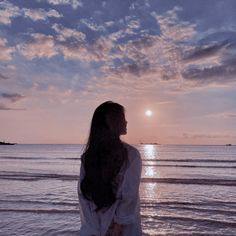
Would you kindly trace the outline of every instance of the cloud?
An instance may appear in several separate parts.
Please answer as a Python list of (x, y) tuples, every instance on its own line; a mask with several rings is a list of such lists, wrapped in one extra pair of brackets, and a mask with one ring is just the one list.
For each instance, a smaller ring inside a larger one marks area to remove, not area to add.
[(0, 110), (6, 110), (4, 111), (11, 110), (26, 110), (23, 108), (12, 108), (8, 107), (4, 104), (0, 103)]
[(11, 24), (11, 18), (14, 18), (21, 15), (19, 7), (18, 7), (7, 1), (4, 1), (0, 2), (0, 24), (4, 24), (7, 25)]
[(214, 139), (229, 138), (236, 138), (236, 136), (235, 135), (231, 135), (217, 134), (197, 134), (183, 133), (182, 136), (182, 138), (197, 139), (205, 138), (210, 139)]
[(64, 42), (68, 40), (75, 40), (75, 42), (80, 43), (84, 43), (85, 41), (86, 36), (85, 34), (81, 32), (76, 30), (76, 29), (67, 28), (62, 25), (58, 24), (53, 24), (52, 28), (58, 33), (57, 38), (58, 41), (64, 41)]
[[(174, 65), (175, 62), (173, 56), (171, 59), (173, 60), (168, 60), (167, 55), (169, 55), (164, 52), (167, 50), (166, 45), (161, 43), (161, 40), (159, 36), (147, 36), (140, 39), (134, 40), (127, 43), (118, 45), (112, 49), (113, 54), (111, 58), (113, 61), (106, 65), (106, 73), (110, 76), (116, 76), (117, 79), (127, 77), (130, 79), (136, 80), (138, 76), (140, 84), (142, 79), (146, 80), (148, 75), (153, 77), (149, 82), (153, 82), (163, 77), (162, 75), (165, 71), (166, 74), (166, 67), (170, 67), (168, 72), (173, 72), (175, 68)], [(159, 61), (161, 57), (162, 61)], [(171, 78), (174, 79), (174, 77)]]
[(231, 83), (236, 81), (236, 71), (235, 67), (236, 63), (236, 32), (230, 31), (223, 31), (218, 33), (216, 32), (211, 32), (207, 34), (196, 43), (196, 46), (193, 45), (191, 50), (185, 52), (183, 56), (183, 63), (185, 63), (182, 69), (181, 74), (184, 79), (193, 83), (196, 85), (221, 84)]
[(66, 59), (71, 59), (75, 60), (78, 59), (82, 61), (95, 61), (99, 62), (104, 61), (108, 61), (110, 56), (111, 50), (113, 46), (113, 45), (112, 41), (104, 37), (100, 37), (91, 44), (81, 44), (81, 42), (73, 44), (75, 43), (68, 41), (57, 45), (60, 51)]
[(24, 8), (20, 9), (20, 8), (7, 1), (2, 1), (4, 2), (0, 2), (0, 24), (10, 25), (11, 23), (11, 19), (14, 18), (21, 16), (28, 17), (32, 19), (33, 21), (44, 20), (50, 17), (53, 17), (58, 18), (64, 16), (60, 14), (54, 9), (51, 9), (48, 11), (45, 10), (40, 8), (41, 9), (32, 9)]
[(8, 77), (7, 77), (0, 73), (0, 80), (6, 80), (10, 78)]
[(212, 113), (205, 115), (208, 117), (215, 118), (219, 118), (223, 119), (221, 118), (231, 119), (235, 119), (236, 117), (236, 113), (232, 112), (223, 112), (221, 113)]
[[(99, 70), (100, 83), (107, 87), (106, 81), (109, 77), (109, 81), (120, 86), (126, 86), (129, 80), (135, 89), (150, 88), (156, 81), (161, 79), (166, 80), (181, 78), (180, 72), (181, 62), (181, 46), (173, 38), (172, 42), (162, 35), (148, 35), (148, 32), (141, 31), (131, 41), (128, 37), (128, 35), (139, 29), (141, 24), (139, 20), (135, 20), (131, 17), (130, 19), (127, 19), (128, 24), (124, 25), (124, 29), (119, 29), (105, 36), (101, 36), (91, 42), (87, 40), (85, 34), (75, 29), (70, 29), (59, 24), (55, 24), (51, 27), (57, 32), (54, 42), (58, 51), (63, 55), (65, 59), (73, 60), (77, 60), (89, 62), (95, 61), (100, 63)], [(188, 32), (196, 32), (193, 30), (194, 25), (181, 23), (185, 29), (179, 33), (179, 38), (183, 39), (191, 38), (195, 33), (191, 34)], [(180, 27), (176, 27), (176, 31), (178, 31)], [(110, 26), (112, 26), (116, 23), (113, 22)], [(175, 24), (178, 25), (177, 18)], [(172, 34), (174, 29), (172, 24)], [(137, 83), (133, 84), (135, 80)]]
[(224, 113), (218, 114), (225, 118), (231, 119), (235, 119), (236, 117), (236, 113), (230, 112), (228, 112)]
[(1, 93), (1, 97), (8, 99), (13, 102), (19, 101), (20, 100), (24, 98), (25, 98), (25, 96), (17, 93)]
[(12, 47), (8, 47), (6, 46), (7, 42), (8, 41), (4, 38), (0, 38), (0, 61), (6, 61), (11, 60), (12, 56), (11, 58), (11, 54), (16, 50)]
[[(98, 77), (108, 78), (109, 77), (118, 80), (126, 78), (134, 81), (138, 78), (140, 85), (142, 79), (144, 84), (148, 83), (152, 84), (158, 81), (171, 81), (168, 83), (174, 83), (178, 81), (184, 85), (190, 85), (201, 86), (210, 84), (230, 82), (235, 81), (236, 45), (235, 31), (228, 34), (224, 32), (217, 36), (216, 30), (209, 30), (206, 32), (197, 32), (196, 24), (180, 19), (184, 10), (180, 7), (174, 7), (173, 9), (161, 14), (144, 10), (143, 14), (147, 14), (152, 20), (158, 30), (150, 32), (149, 29), (143, 26), (144, 20), (140, 15), (126, 15), (115, 21), (109, 21), (109, 19), (103, 17), (102, 12), (98, 10), (99, 14), (98, 21), (95, 16), (89, 17), (78, 18), (76, 29), (65, 27), (63, 23), (50, 25), (54, 32), (48, 31), (48, 34), (36, 33), (31, 34), (31, 41), (19, 43), (16, 50), (30, 60), (37, 58), (51, 58), (57, 55), (63, 56), (67, 60), (77, 60), (87, 62), (95, 62), (99, 64), (96, 68)], [(34, 20), (44, 20), (48, 17), (62, 17), (56, 10), (30, 9), (23, 8), (24, 15)], [(82, 3), (78, 1), (60, 0), (47, 0), (47, 2), (53, 5), (72, 5), (76, 8)]]
[[(201, 63), (187, 65), (183, 70), (182, 73), (183, 78), (189, 81), (195, 82), (195, 84), (197, 84), (201, 85), (214, 83), (223, 84), (231, 82), (236, 82), (236, 49), (234, 52), (232, 49), (232, 44), (228, 43), (226, 43), (228, 44), (222, 48), (224, 49), (220, 49), (220, 54), (218, 55), (219, 59), (217, 63), (216, 64), (213, 60), (212, 63), (199, 64)], [(199, 52), (202, 58), (202, 62), (204, 63), (204, 61), (208, 59), (208, 55), (203, 56), (204, 53)]]
[(236, 113), (230, 113), (226, 114), (227, 117), (230, 118), (236, 118)]
[(181, 12), (183, 9), (180, 7), (175, 6), (174, 8), (159, 16), (156, 12), (152, 12), (152, 16), (156, 19), (160, 27), (161, 33), (162, 38), (171, 42), (177, 42), (192, 39), (197, 33), (196, 29), (195, 31), (196, 25), (191, 23), (187, 21), (180, 21), (178, 17), (178, 12)]
[(226, 41), (224, 42), (219, 42), (221, 43), (216, 42), (212, 45), (204, 45), (193, 47), (192, 50), (184, 52), (186, 53), (185, 54), (182, 59), (186, 62), (195, 62), (202, 61), (200, 62), (205, 61), (205, 59), (210, 57), (212, 63), (212, 56), (215, 56), (219, 54), (221, 50), (223, 50), (227, 44), (228, 42)]
[[(160, 16), (154, 12), (150, 13), (156, 20), (160, 27), (160, 35), (150, 35), (141, 36), (140, 34), (138, 39), (130, 40), (126, 43), (116, 43), (112, 49), (113, 57), (108, 57), (109, 61), (103, 67), (103, 72), (112, 77), (117, 79), (126, 77), (133, 78), (139, 77), (139, 83), (141, 79), (147, 79), (147, 76), (152, 76), (153, 80), (177, 80), (185, 86), (200, 86), (212, 84), (224, 84), (236, 81), (236, 32), (218, 32), (213, 30), (199, 34), (196, 29), (196, 24), (179, 20), (178, 14), (184, 10), (179, 7), (175, 7)], [(114, 42), (125, 36), (126, 30), (120, 30), (109, 35), (109, 38)], [(132, 26), (137, 30), (141, 23), (136, 22), (135, 24), (130, 23), (128, 27)]]
[(228, 81), (233, 82), (231, 81), (236, 81), (236, 67), (232, 65), (228, 65), (225, 64), (221, 65), (202, 65), (190, 66), (185, 69), (182, 73), (182, 76), (187, 80), (193, 81), (200, 84), (219, 83), (225, 83)]
[(17, 47), (18, 51), (28, 59), (39, 58), (43, 57), (50, 58), (58, 54), (58, 52), (56, 46), (54, 42), (53, 36), (49, 35), (40, 34), (38, 33), (33, 33), (35, 34), (31, 34), (32, 38), (32, 39), (29, 43), (21, 44), (17, 45)]
[(139, 29), (140, 27), (140, 21), (138, 20), (130, 20), (128, 23), (128, 28), (134, 30), (135, 29)]
[(46, 11), (43, 9), (31, 9), (23, 8), (22, 10), (25, 17), (29, 17), (30, 18), (34, 21), (42, 20), (46, 20), (49, 17), (53, 17), (58, 18), (64, 16), (60, 14), (55, 10), (53, 9), (48, 10), (50, 11)]
[(84, 18), (80, 20), (80, 24), (81, 23), (90, 29), (90, 30), (95, 31), (106, 31), (105, 27), (103, 25), (99, 25), (92, 20), (90, 19)]
[(114, 70), (112, 70), (113, 73), (120, 77), (131, 75), (136, 77), (140, 77), (144, 75), (145, 73), (147, 74), (151, 73), (150, 63), (143, 61), (139, 60), (141, 61), (131, 61), (128, 63), (121, 63), (123, 64), (119, 67), (115, 67)]
[(18, 52), (25, 56), (29, 60), (36, 58), (44, 58), (42, 57), (50, 58), (60, 53), (65, 59), (87, 61), (104, 61), (109, 59), (110, 53), (113, 44), (111, 40), (104, 37), (99, 38), (90, 44), (86, 43), (85, 38), (86, 36), (82, 32), (72, 29), (64, 27), (58, 24), (54, 24), (52, 27), (58, 34), (55, 38), (51, 35), (47, 35), (36, 33), (31, 34), (32, 39), (29, 42), (17, 45)]
[(6, 106), (5, 105), (0, 103), (0, 110), (11, 110), (13, 109)]
[[(182, 79), (180, 71), (183, 65), (181, 59), (182, 52), (187, 46), (182, 42), (190, 40), (196, 35), (195, 25), (185, 21), (184, 22), (179, 20), (177, 14), (181, 9), (176, 7), (161, 16), (154, 12), (150, 13), (160, 27), (160, 35), (152, 35), (145, 31), (140, 29), (141, 24), (140, 20), (129, 19), (125, 29), (110, 34), (109, 37), (113, 42), (116, 42), (115, 46), (111, 49), (112, 53), (112, 57), (108, 58), (111, 60), (103, 67), (106, 69), (105, 73), (112, 77), (117, 77), (117, 79), (127, 77), (135, 79), (139, 76), (139, 84), (142, 80), (146, 80), (149, 76), (149, 83), (153, 83), (158, 80), (171, 80)], [(118, 43), (121, 38), (125, 38), (128, 33), (138, 33), (136, 38), (123, 43)]]
[(77, 9), (80, 5), (81, 8), (83, 5), (81, 1), (79, 0), (48, 0), (48, 4), (49, 3), (53, 5), (71, 5), (73, 9)]
[[(194, 29), (195, 25), (185, 22), (179, 21), (177, 14), (181, 9), (176, 7), (162, 15), (158, 15), (152, 12), (152, 18), (154, 17), (160, 26), (161, 31), (161, 35), (150, 35), (146, 32), (141, 30), (141, 20), (132, 16), (126, 16), (124, 20), (127, 24), (119, 23), (123, 28), (105, 36), (101, 36), (91, 42), (87, 41), (86, 35), (82, 32), (75, 29), (67, 28), (60, 24), (55, 24), (51, 27), (58, 33), (54, 39), (52, 35), (32, 34), (33, 41), (26, 43), (17, 46), (19, 52), (29, 59), (44, 57), (50, 58), (61, 53), (65, 59), (86, 61), (90, 61), (102, 62), (104, 67), (100, 70), (107, 75), (104, 76), (122, 77), (129, 76), (140, 77), (152, 74), (155, 78), (167, 80), (181, 78), (180, 70), (182, 66), (180, 61), (181, 57), (181, 46), (178, 41), (191, 39), (196, 33)], [(84, 18), (79, 21), (94, 31), (107, 31), (106, 25), (99, 25), (92, 19)], [(68, 4), (72, 1), (64, 1), (48, 1), (52, 4)], [(47, 17), (39, 11), (39, 17), (36, 13), (35, 19), (42, 19)], [(129, 41), (127, 37), (135, 33), (135, 38)], [(107, 27), (114, 26), (114, 23)]]

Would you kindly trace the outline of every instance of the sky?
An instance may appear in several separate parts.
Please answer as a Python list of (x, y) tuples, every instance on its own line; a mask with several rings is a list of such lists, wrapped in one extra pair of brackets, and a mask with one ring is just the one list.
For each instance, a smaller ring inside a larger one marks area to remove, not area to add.
[[(87, 139), (92, 115), (96, 107), (103, 102), (109, 100), (120, 103), (125, 107), (128, 124), (128, 134), (121, 138), (128, 143), (155, 142), (163, 144), (217, 144), (236, 143), (236, 0), (200, 0), (196, 1), (182, 0), (142, 0), (138, 1), (124, 0), (110, 0), (106, 1), (94, 0), (0, 0), (0, 140), (22, 143), (49, 143), (68, 144), (85, 143)], [(154, 114), (149, 117), (144, 115), (146, 110), (151, 110)]]

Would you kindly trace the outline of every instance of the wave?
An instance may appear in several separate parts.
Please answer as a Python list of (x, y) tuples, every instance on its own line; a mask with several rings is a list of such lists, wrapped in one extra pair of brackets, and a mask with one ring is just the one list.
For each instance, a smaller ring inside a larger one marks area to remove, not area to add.
[(0, 159), (4, 159), (15, 160), (52, 160), (56, 158), (51, 159), (53, 158), (45, 157), (26, 157), (12, 156), (1, 156)]
[(6, 208), (0, 208), (0, 212), (7, 212), (30, 213), (35, 213), (40, 214), (44, 213), (49, 214), (63, 214), (67, 213), (74, 214), (78, 214), (79, 212), (79, 210), (77, 209), (22, 209)]
[[(175, 202), (173, 206), (173, 202), (168, 202), (167, 204), (162, 202), (155, 203), (145, 202), (141, 201), (141, 211), (148, 209), (159, 210), (163, 208), (164, 210), (170, 209), (168, 210), (173, 209), (181, 211), (183, 210), (186, 211), (198, 212), (202, 213), (204, 212), (208, 214), (208, 215), (212, 215), (221, 214), (225, 216), (235, 217), (236, 216), (236, 212), (235, 210), (213, 209), (212, 208), (216, 205), (212, 205), (210, 201), (207, 205), (207, 207), (211, 207), (209, 208), (201, 208), (203, 204), (186, 204), (186, 201), (184, 204), (179, 202)], [(25, 201), (1, 200), (0, 203), (11, 203), (18, 204), (27, 203), (28, 205), (35, 204), (34, 208), (23, 208), (19, 209), (15, 208), (0, 208), (0, 212), (13, 212), (34, 213), (60, 214), (67, 213), (79, 213), (79, 209), (77, 208), (78, 204), (78, 203), (72, 205), (76, 208), (72, 209), (51, 209), (53, 208), (47, 209), (48, 208), (41, 209), (37, 209), (37, 204), (40, 203), (40, 205), (55, 205), (71, 206), (72, 204), (65, 203), (63, 204), (59, 204), (55, 202), (49, 202), (29, 201)], [(233, 204), (227, 203), (229, 206)], [(221, 205), (217, 205), (218, 208)]]
[(177, 184), (184, 184), (203, 185), (217, 185), (232, 186), (236, 186), (236, 180), (218, 179), (205, 179), (207, 178), (202, 179), (188, 178), (190, 179), (182, 178), (143, 178), (142, 177), (141, 182), (150, 183), (158, 183)]
[(20, 172), (11, 172), (4, 171), (0, 172), (0, 179), (18, 180), (26, 180), (30, 181), (47, 179), (51, 179), (68, 180), (78, 180), (80, 176), (76, 175), (70, 175), (52, 174), (47, 173), (49, 174), (43, 173), (45, 174), (40, 173), (36, 173)]
[(198, 165), (186, 165), (170, 164), (143, 164), (143, 166), (148, 166), (163, 167), (176, 167), (191, 168), (236, 168), (236, 166), (211, 166), (207, 165), (206, 167), (206, 165), (202, 166)]
[(201, 202), (195, 202), (171, 201), (151, 201), (147, 199), (143, 198), (145, 199), (141, 199), (141, 204), (153, 206), (161, 204), (162, 205), (185, 205), (195, 206), (193, 205), (200, 206), (231, 206), (236, 205), (236, 201), (227, 201), (213, 200)]
[(27, 204), (42, 205), (46, 205), (63, 206), (76, 206), (74, 207), (78, 206), (78, 201), (73, 203), (69, 202), (50, 202), (52, 201), (48, 202), (42, 201), (26, 200), (9, 200), (3, 199), (5, 200), (0, 200), (0, 205), (1, 203), (6, 204), (6, 203), (13, 204)]
[[(214, 207), (223, 207), (220, 205), (215, 205), (210, 203), (202, 205), (203, 204), (188, 204), (184, 203), (176, 202), (174, 204), (171, 202), (165, 203), (161, 202), (155, 203), (146, 202), (141, 201), (141, 209), (156, 209), (154, 210), (163, 209), (171, 209), (189, 211), (198, 212), (202, 213), (205, 212), (211, 214), (222, 214), (226, 216), (236, 216), (236, 212), (235, 210), (217, 209), (212, 209), (213, 206)], [(27, 205), (34, 205), (34, 209), (28, 209), (30, 208), (24, 209), (16, 209), (17, 212), (36, 212), (41, 211), (41, 209), (35, 209), (36, 208), (40, 205), (47, 206), (55, 206), (59, 207), (63, 206), (68, 207), (78, 207), (79, 203), (79, 202), (75, 203), (61, 202), (54, 202), (32, 201), (10, 200), (0, 200), (0, 204), (6, 204), (6, 203), (18, 205), (26, 204)], [(75, 212), (79, 209), (42, 209), (43, 214), (44, 212), (49, 213), (47, 212), (56, 213), (60, 213), (65, 211), (68, 212)], [(8, 208), (2, 209), (0, 207), (0, 211), (14, 211), (14, 209), (13, 208), (9, 209)], [(228, 203), (227, 207), (233, 207), (236, 205), (234, 204)], [(211, 208), (202, 208), (204, 207), (211, 207)]]
[[(156, 220), (165, 222), (167, 221), (171, 221), (176, 223), (180, 221), (187, 223), (187, 222), (197, 224), (195, 223), (206, 225), (206, 224), (215, 225), (218, 227), (234, 227), (236, 226), (236, 222), (226, 221), (222, 220), (218, 220), (206, 218), (201, 218), (182, 216), (167, 216), (157, 215), (153, 215), (151, 216), (152, 220)], [(0, 212), (6, 212), (23, 213), (27, 213), (46, 214), (79, 214), (79, 209), (28, 209), (24, 209), (4, 208), (0, 208)], [(145, 214), (141, 213), (141, 217), (145, 220), (145, 218), (150, 218), (150, 214)]]
[(46, 232), (42, 235), (53, 236), (57, 235), (56, 236), (62, 235), (65, 236), (78, 236), (79, 229), (75, 229), (77, 228), (75, 227), (68, 229), (70, 228), (64, 228), (62, 224), (59, 228), (55, 229), (56, 228), (51, 228), (45, 231)]
[[(140, 204), (142, 209), (143, 208), (150, 208), (165, 207), (169, 207), (181, 209), (189, 209), (205, 211), (216, 211), (236, 214), (236, 210), (234, 210), (235, 205), (236, 207), (236, 202), (222, 201), (216, 201), (196, 202), (192, 202), (170, 201), (152, 201), (144, 199), (141, 199)], [(32, 200), (14, 200), (2, 199), (4, 200), (0, 200), (0, 204), (16, 204), (23, 205), (21, 204), (31, 205), (33, 204), (37, 206), (38, 205), (49, 205), (58, 206), (77, 207), (79, 203), (77, 199), (73, 202), (65, 202), (67, 201), (59, 202), (46, 201)], [(231, 209), (229, 210), (225, 210), (221, 208), (223, 207), (228, 207)], [(212, 209), (218, 207), (220, 207), (220, 210), (216, 209)], [(208, 208), (204, 208), (206, 207), (210, 207), (210, 209)]]
[[(225, 159), (145, 159), (141, 160), (145, 163), (146, 161), (159, 162), (177, 162), (175, 163), (182, 162), (196, 162), (201, 163), (199, 162), (220, 163), (236, 163), (236, 160), (227, 159), (223, 160)], [(79, 157), (28, 157), (10, 156), (0, 156), (0, 159), (21, 160), (19, 159), (26, 160), (46, 160), (50, 161), (57, 160), (74, 160), (79, 161), (82, 159)]]
[[(200, 218), (181, 216), (162, 216), (152, 215), (152, 220), (156, 219), (164, 222), (168, 221), (172, 221), (176, 224), (179, 221), (184, 221), (185, 223), (189, 222), (193, 224), (197, 224), (196, 223), (205, 225), (209, 224), (210, 225), (214, 225), (218, 227), (234, 227), (236, 226), (236, 222), (224, 221), (217, 220), (204, 218)], [(141, 214), (141, 217), (146, 218), (150, 218), (150, 216), (148, 215)]]
[[(177, 184), (184, 184), (205, 185), (217, 185), (232, 186), (236, 186), (236, 180), (234, 179), (210, 179), (204, 178), (200, 179), (192, 178), (143, 178), (142, 177), (141, 182), (148, 183), (156, 183)], [(78, 181), (79, 179), (79, 175), (73, 175), (49, 174), (43, 173), (45, 174), (39, 173), (17, 172), (11, 172), (4, 171), (0, 172), (0, 179), (14, 180), (35, 181), (41, 180), (52, 179), (67, 181)]]
[[(232, 210), (231, 208), (236, 206), (233, 204), (229, 204), (226, 209), (221, 209), (223, 207), (219, 205), (212, 205), (210, 202), (209, 205), (193, 204), (185, 205), (187, 204), (164, 204), (160, 203), (156, 204), (145, 204), (141, 202), (140, 207), (141, 205), (141, 209), (147, 209), (154, 210), (152, 209), (158, 210), (162, 209), (163, 210), (171, 210), (188, 212), (192, 212), (207, 213), (207, 215), (216, 215), (220, 214), (225, 216), (229, 216), (236, 217), (236, 210)], [(220, 209), (216, 209), (219, 208), (221, 208)]]
[(21, 159), (24, 160), (51, 160), (49, 161), (56, 160), (80, 160), (80, 158), (76, 158), (78, 157), (74, 158), (66, 157), (62, 158), (56, 157), (27, 157), (11, 156), (0, 156), (0, 159), (21, 160)]
[(162, 162), (209, 162), (230, 163), (236, 163), (236, 160), (227, 159), (223, 160), (225, 159), (143, 159), (144, 163), (145, 161)]

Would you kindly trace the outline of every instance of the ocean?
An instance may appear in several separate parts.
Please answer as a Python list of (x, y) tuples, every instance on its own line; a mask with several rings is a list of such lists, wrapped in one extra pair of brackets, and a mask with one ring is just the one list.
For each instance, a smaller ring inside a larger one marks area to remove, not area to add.
[[(142, 225), (144, 235), (225, 235), (236, 236), (236, 146), (190, 145), (158, 145), (135, 145), (141, 153), (143, 165), (140, 189)], [(77, 183), (80, 165), (80, 156), (83, 149), (83, 145), (27, 145), (20, 144), (12, 146), (0, 146), (0, 236), (32, 236), (36, 235), (61, 236), (78, 235), (80, 224), (77, 191)]]

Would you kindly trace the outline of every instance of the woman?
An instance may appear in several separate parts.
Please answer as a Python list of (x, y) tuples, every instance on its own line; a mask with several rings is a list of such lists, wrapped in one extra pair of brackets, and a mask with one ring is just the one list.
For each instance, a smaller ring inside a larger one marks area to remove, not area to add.
[(118, 235), (125, 236), (138, 236), (142, 234), (141, 227), (139, 197), (139, 188), (141, 172), (141, 159), (138, 150), (131, 146), (122, 142), (119, 135), (125, 135), (127, 123), (125, 119), (124, 108), (120, 104), (109, 101), (107, 101), (96, 108), (92, 119), (89, 138), (84, 152), (81, 159), (80, 179), (78, 187), (78, 192), (80, 204), (81, 227), (80, 232), (80, 236), (106, 236), (110, 235), (114, 236)]

